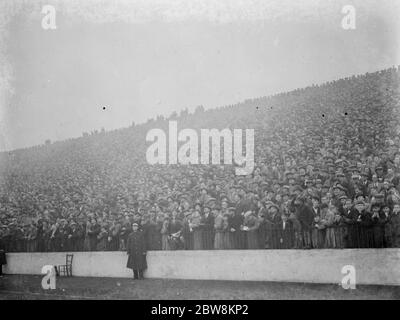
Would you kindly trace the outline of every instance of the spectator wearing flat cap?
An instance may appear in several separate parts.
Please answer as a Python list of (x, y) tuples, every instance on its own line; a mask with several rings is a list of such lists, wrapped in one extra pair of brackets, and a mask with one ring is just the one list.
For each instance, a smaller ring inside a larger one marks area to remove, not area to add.
[(100, 227), (100, 231), (98, 235), (97, 234), (96, 251), (106, 251), (107, 249), (107, 245), (109, 234), (109, 233), (105, 225), (104, 225)]
[(228, 215), (224, 214), (219, 210), (215, 217), (214, 222), (215, 235), (214, 242), (214, 249), (218, 250), (229, 249), (227, 248), (226, 237), (227, 239), (226, 234), (229, 233), (229, 219)]
[(296, 216), (300, 224), (301, 228), (301, 234), (302, 244), (303, 248), (308, 249), (312, 248), (311, 238), (311, 234), (312, 226), (314, 219), (314, 214), (311, 207), (305, 203), (305, 199), (301, 197), (297, 197), (294, 201)]
[(83, 249), (83, 231), (80, 226), (75, 221), (71, 221), (70, 226), (71, 227), (70, 232), (68, 235), (67, 242), (68, 251), (82, 251)]
[(245, 232), (247, 240), (247, 248), (250, 249), (259, 249), (259, 244), (258, 230), (260, 226), (260, 221), (253, 211), (250, 210), (246, 212), (245, 211), (243, 225), (241, 226), (241, 230)]
[(36, 252), (37, 248), (37, 229), (33, 223), (32, 223), (28, 226), (27, 230), (26, 239), (26, 246), (27, 252)]
[(323, 209), (324, 208), (328, 206), (325, 203), (323, 206), (319, 203), (319, 199), (317, 197), (313, 197), (315, 198), (312, 198), (313, 207), (312, 207), (314, 214), (314, 220), (312, 226), (311, 234), (312, 246), (314, 248), (324, 248), (325, 232), (326, 232), (325, 228), (326, 227), (321, 224), (321, 205)]
[(372, 205), (371, 210), (372, 210), (371, 215), (371, 222), (373, 233), (373, 237), (374, 245), (373, 247), (377, 248), (381, 248), (385, 247), (384, 235), (385, 227), (386, 221), (387, 223), (386, 217), (382, 210), (381, 205), (377, 203), (376, 203)]
[(96, 218), (92, 218), (91, 221), (87, 234), (89, 239), (89, 249), (90, 251), (94, 251), (97, 249), (98, 235), (99, 235), (101, 231), (101, 227), (98, 223)]
[(278, 249), (290, 249), (294, 247), (295, 236), (293, 226), (293, 222), (290, 220), (288, 215), (283, 213), (279, 222), (277, 222), (274, 226), (274, 235), (277, 239), (272, 242), (274, 243), (273, 248)]
[(201, 224), (202, 217), (200, 211), (201, 210), (200, 206), (196, 209), (195, 209), (193, 213), (190, 221), (189, 224), (193, 237), (193, 250), (202, 250), (203, 248), (203, 230)]
[(170, 219), (168, 216), (164, 216), (164, 218), (162, 222), (162, 227), (160, 231), (161, 233), (161, 240), (162, 244), (161, 246), (161, 250), (171, 250), (168, 239), (169, 239), (169, 229)]
[(145, 236), (147, 249), (150, 250), (161, 250), (162, 247), (161, 242), (162, 242), (161, 238), (161, 234), (162, 222), (157, 222), (155, 213), (150, 215), (150, 216), (143, 220), (142, 227)]
[(110, 251), (117, 251), (119, 250), (120, 238), (120, 233), (122, 225), (121, 224), (118, 220), (113, 220), (110, 225), (109, 230), (109, 232), (107, 242), (107, 250)]
[(353, 204), (351, 199), (346, 199), (345, 204), (339, 212), (341, 216), (341, 224), (343, 229), (344, 235), (344, 248), (355, 248), (359, 246), (358, 231), (357, 224), (357, 220), (358, 216), (356, 210), (353, 209)]
[(330, 205), (324, 212), (323, 217), (321, 220), (321, 224), (325, 226), (325, 235), (324, 248), (344, 248), (345, 245), (344, 232), (343, 228), (341, 226), (341, 217), (336, 206)]
[(228, 236), (232, 237), (233, 243), (233, 248), (238, 249), (247, 249), (247, 238), (246, 233), (241, 230), (242, 225), (244, 220), (244, 213), (250, 210), (251, 206), (250, 206), (248, 201), (244, 201), (246, 202), (239, 203), (239, 211), (236, 206), (235, 211), (231, 210), (230, 211), (229, 215), (230, 235)]
[(55, 252), (61, 251), (61, 241), (62, 235), (60, 229), (60, 223), (56, 221), (56, 222), (52, 224), (51, 229), (49, 240), (49, 250)]
[(214, 233), (214, 217), (211, 211), (211, 207), (205, 206), (203, 210), (203, 214), (201, 217), (200, 225), (203, 233), (203, 238), (202, 236), (203, 243), (202, 247), (206, 250), (209, 250), (213, 248), (215, 234)]
[(394, 248), (400, 248), (400, 203), (395, 203), (397, 204), (394, 204), (393, 210), (389, 217), (387, 222), (385, 225), (385, 242), (387, 245), (387, 247)]
[(126, 250), (126, 246), (129, 234), (131, 233), (132, 229), (132, 223), (130, 220), (128, 215), (126, 215), (121, 225), (120, 235), (119, 237), (120, 241), (120, 245), (119, 250), (124, 251)]
[(354, 213), (357, 217), (356, 224), (359, 242), (357, 247), (364, 248), (373, 247), (374, 243), (373, 237), (373, 233), (371, 215), (366, 209), (366, 204), (362, 201), (356, 201), (354, 208)]
[(171, 217), (169, 221), (168, 230), (168, 237), (169, 249), (172, 250), (184, 249), (189, 250), (193, 249), (193, 235), (190, 229), (191, 211), (185, 211), (183, 220), (179, 219), (177, 210), (172, 210)]

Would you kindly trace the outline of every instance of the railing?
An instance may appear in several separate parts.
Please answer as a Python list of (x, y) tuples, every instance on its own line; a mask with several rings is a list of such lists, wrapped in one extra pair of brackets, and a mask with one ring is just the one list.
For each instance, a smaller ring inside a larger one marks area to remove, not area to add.
[[(250, 231), (237, 230), (233, 232), (229, 230), (221, 231), (196, 229), (191, 231), (183, 231), (173, 234), (162, 234), (158, 232), (144, 232), (146, 245), (149, 250), (219, 250), (242, 249), (314, 249), (329, 248), (333, 249), (350, 248), (383, 248), (392, 246), (390, 237), (391, 233), (384, 225), (364, 226), (359, 224), (334, 226), (323, 229), (312, 228), (305, 230), (296, 230), (291, 224), (287, 224), (284, 229), (282, 225), (269, 225)], [(120, 237), (106, 238), (101, 240), (80, 238), (76, 239), (3, 239), (6, 252), (50, 252), (73, 251), (125, 251), (127, 236)]]

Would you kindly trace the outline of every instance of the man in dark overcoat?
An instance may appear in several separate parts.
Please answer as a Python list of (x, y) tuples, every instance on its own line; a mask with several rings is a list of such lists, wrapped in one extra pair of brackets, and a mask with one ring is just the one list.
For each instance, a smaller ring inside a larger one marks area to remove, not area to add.
[(147, 253), (146, 245), (144, 235), (142, 231), (139, 231), (139, 227), (137, 223), (132, 223), (132, 232), (129, 234), (127, 242), (127, 251), (128, 257), (127, 268), (133, 269), (134, 279), (143, 279), (143, 273), (145, 269), (147, 269), (146, 253)]
[(394, 207), (393, 211), (389, 218), (388, 223), (386, 223), (385, 228), (385, 239), (388, 247), (395, 248), (395, 247), (399, 248), (400, 246), (400, 204), (396, 203)]
[(2, 277), (2, 266), (7, 264), (6, 257), (5, 248), (5, 244), (2, 237), (2, 233), (0, 233), (0, 277)]
[(296, 212), (296, 216), (300, 222), (302, 239), (303, 239), (303, 247), (307, 249), (311, 248), (312, 244), (311, 243), (311, 230), (314, 219), (314, 213), (311, 207), (306, 203), (305, 199), (301, 197), (297, 197), (294, 202)]

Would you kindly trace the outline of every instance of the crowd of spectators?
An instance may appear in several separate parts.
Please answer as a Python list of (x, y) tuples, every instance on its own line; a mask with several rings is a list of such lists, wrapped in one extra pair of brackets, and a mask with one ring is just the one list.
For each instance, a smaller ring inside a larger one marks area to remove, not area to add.
[[(400, 175), (399, 68), (393, 67), (382, 71), (360, 75), (275, 95), (246, 101), (238, 104), (210, 110), (199, 107), (192, 113), (185, 111), (166, 118), (161, 116), (146, 123), (108, 132), (103, 131), (81, 137), (0, 154), (0, 235), (8, 251), (85, 251), (126, 250), (126, 241), (134, 222), (139, 224), (145, 235), (148, 250), (168, 250), (302, 248), (369, 248), (400, 247)], [(150, 165), (146, 162), (146, 132), (153, 128), (167, 128), (171, 119), (178, 120), (178, 128), (253, 128), (255, 132), (255, 169), (249, 176), (236, 176), (233, 165)]]

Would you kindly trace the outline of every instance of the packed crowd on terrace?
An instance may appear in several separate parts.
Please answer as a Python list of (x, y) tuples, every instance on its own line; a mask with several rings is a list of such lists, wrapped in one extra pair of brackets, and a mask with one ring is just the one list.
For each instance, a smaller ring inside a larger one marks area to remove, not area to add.
[[(0, 153), (0, 236), (7, 252), (84, 251), (125, 250), (127, 238), (135, 221), (145, 235), (147, 250), (257, 249), (368, 248), (400, 247), (400, 178), (399, 67), (393, 67), (382, 71), (355, 76), (288, 92), (245, 101), (238, 104), (207, 110), (200, 106), (192, 113), (185, 110), (166, 118), (160, 116), (143, 124), (117, 130), (86, 133), (81, 137), (8, 152)], [(171, 119), (178, 121), (179, 128), (255, 128), (255, 170), (248, 176), (235, 176), (234, 165), (150, 165), (146, 162), (146, 132), (153, 128), (167, 128)]]

